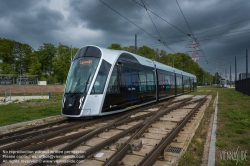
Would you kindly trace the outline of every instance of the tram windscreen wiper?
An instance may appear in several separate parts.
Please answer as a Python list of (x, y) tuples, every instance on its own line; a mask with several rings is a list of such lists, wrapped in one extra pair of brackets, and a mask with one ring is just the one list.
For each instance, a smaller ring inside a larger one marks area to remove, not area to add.
[[(82, 88), (82, 85), (80, 85), (76, 88), (75, 89), (70, 96), (72, 97), (75, 93), (76, 94), (77, 91)], [(80, 77), (77, 84), (80, 82), (81, 78)]]
[[(79, 85), (72, 93), (70, 96), (72, 97), (73, 96), (77, 93), (76, 92), (82, 88), (83, 88), (84, 85)], [(91, 73), (90, 73), (86, 82), (85, 86), (84, 93), (86, 93), (86, 89), (88, 84), (89, 84), (89, 80), (91, 75)], [(78, 82), (80, 82), (81, 78), (79, 78)]]
[(86, 82), (85, 86), (84, 93), (86, 93), (87, 85), (89, 84), (89, 80), (91, 75), (91, 73), (90, 73)]

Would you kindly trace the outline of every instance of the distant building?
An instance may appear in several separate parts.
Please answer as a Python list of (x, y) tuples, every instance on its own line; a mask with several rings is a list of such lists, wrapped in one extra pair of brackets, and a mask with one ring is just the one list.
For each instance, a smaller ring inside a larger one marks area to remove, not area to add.
[(0, 85), (10, 85), (15, 84), (20, 85), (37, 84), (38, 84), (38, 76), (36, 75), (21, 75), (21, 76), (17, 74), (0, 74)]
[[(246, 73), (240, 73), (239, 76), (239, 80), (245, 79), (246, 77)], [(246, 78), (250, 78), (250, 73), (248, 73), (248, 77)]]

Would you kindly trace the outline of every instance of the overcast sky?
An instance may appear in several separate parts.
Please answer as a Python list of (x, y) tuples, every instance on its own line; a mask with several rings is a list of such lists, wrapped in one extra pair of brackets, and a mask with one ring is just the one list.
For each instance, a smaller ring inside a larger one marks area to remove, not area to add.
[[(14, 40), (31, 45), (36, 50), (44, 43), (51, 43), (58, 47), (59, 43), (80, 48), (85, 45), (97, 45), (103, 47), (107, 47), (113, 43), (118, 43), (124, 46), (134, 45), (135, 34), (137, 34), (138, 46), (146, 45), (152, 48), (164, 49), (168, 53), (181, 52), (188, 53), (192, 57), (192, 48), (189, 48), (192, 43), (194, 36), (200, 44), (199, 53), (199, 63), (202, 68), (209, 72), (215, 74), (218, 61), (218, 71), (225, 76), (225, 69), (227, 69), (227, 76), (229, 79), (229, 71), (230, 63), (232, 66), (232, 76), (234, 80), (234, 57), (237, 56), (238, 73), (245, 72), (246, 60), (246, 49), (250, 49), (250, 0), (178, 0), (179, 6), (175, 0), (102, 0), (103, 2), (96, 0), (41, 0), (37, 1), (33, 0), (0, 0), (0, 37)], [(182, 14), (181, 9), (186, 19), (186, 22)]]

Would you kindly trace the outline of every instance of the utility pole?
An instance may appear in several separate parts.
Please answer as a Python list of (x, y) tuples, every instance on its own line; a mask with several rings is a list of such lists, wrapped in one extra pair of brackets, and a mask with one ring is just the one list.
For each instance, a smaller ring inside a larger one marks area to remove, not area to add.
[(182, 61), (182, 71), (184, 71), (184, 66), (186, 65), (187, 59), (184, 64)]
[(231, 76), (231, 63), (230, 65), (230, 88), (232, 83), (231, 82), (232, 81)]
[(70, 49), (71, 57), (71, 63), (73, 59), (72, 58), (72, 44), (71, 47), (71, 51)]
[(135, 34), (135, 44), (134, 53), (137, 54), (137, 34)]
[(20, 80), (19, 84), (21, 85), (21, 79), (22, 79), (21, 75), (22, 65), (20, 63)]
[(174, 58), (173, 56), (172, 62), (172, 66), (174, 69)]
[(217, 72), (216, 76), (216, 80), (215, 84), (217, 85), (217, 81), (218, 83), (217, 78), (219, 73), (218, 72), (218, 61), (216, 61), (216, 74)]
[(225, 69), (225, 78), (227, 81), (227, 69)]
[(237, 68), (236, 55), (235, 58), (235, 81), (237, 81)]
[(204, 85), (204, 73), (203, 75), (203, 87)]
[(246, 78), (248, 78), (248, 49), (246, 49)]

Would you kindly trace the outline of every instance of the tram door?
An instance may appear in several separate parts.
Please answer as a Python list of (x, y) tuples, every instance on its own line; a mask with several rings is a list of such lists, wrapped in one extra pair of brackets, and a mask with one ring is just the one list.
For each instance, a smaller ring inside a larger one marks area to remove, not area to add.
[(137, 95), (136, 94), (137, 88), (136, 84), (137, 86), (137, 72), (133, 71), (131, 71), (131, 75), (132, 79), (131, 82), (132, 80), (132, 91), (133, 95), (132, 93), (133, 99), (133, 104), (134, 106), (137, 100)]
[(126, 107), (128, 107), (134, 105), (134, 104), (137, 100), (136, 91), (136, 85), (137, 81), (136, 76), (136, 72), (134, 71), (130, 71), (130, 69), (126, 69), (125, 75), (126, 89)]

